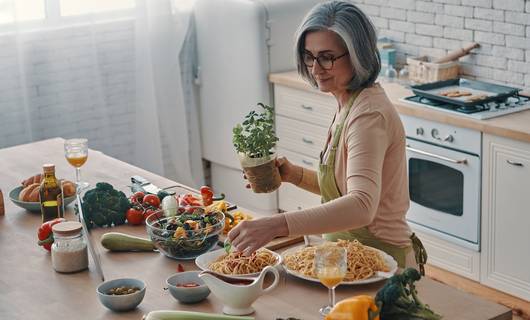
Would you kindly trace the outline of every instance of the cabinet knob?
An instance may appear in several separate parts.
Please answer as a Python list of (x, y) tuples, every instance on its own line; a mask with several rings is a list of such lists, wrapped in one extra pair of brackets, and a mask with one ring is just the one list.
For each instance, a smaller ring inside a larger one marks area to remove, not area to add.
[(305, 110), (309, 111), (313, 111), (313, 107), (312, 106), (308, 106), (304, 104), (302, 104), (301, 107)]
[(313, 162), (309, 161), (305, 159), (302, 159), (302, 163), (306, 164), (307, 165), (312, 167), (313, 166)]
[(304, 137), (302, 139), (303, 142), (309, 144), (313, 144), (313, 141)]

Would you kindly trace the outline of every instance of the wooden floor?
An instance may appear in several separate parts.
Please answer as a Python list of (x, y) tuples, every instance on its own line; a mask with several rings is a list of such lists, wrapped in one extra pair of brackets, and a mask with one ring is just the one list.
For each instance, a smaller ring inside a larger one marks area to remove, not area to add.
[(530, 320), (530, 302), (510, 295), (483, 285), (475, 281), (459, 276), (455, 274), (427, 264), (426, 269), (426, 275), (431, 278), (463, 291), (468, 292), (488, 300), (496, 302), (506, 306), (513, 310), (513, 319), (518, 320)]

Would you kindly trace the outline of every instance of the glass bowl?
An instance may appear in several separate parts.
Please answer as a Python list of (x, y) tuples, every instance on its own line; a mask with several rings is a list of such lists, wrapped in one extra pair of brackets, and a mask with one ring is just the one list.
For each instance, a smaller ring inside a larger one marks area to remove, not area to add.
[(206, 214), (202, 208), (198, 208), (192, 213), (186, 213), (171, 217), (166, 217), (162, 209), (150, 215), (146, 218), (146, 227), (150, 238), (159, 251), (170, 258), (182, 260), (191, 260), (213, 248), (219, 240), (219, 234), (224, 230), (225, 217), (223, 213), (219, 211), (214, 211)]

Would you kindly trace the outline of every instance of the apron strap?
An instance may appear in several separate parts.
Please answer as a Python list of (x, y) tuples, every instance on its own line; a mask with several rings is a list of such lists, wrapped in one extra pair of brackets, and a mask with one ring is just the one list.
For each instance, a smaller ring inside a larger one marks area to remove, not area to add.
[(412, 246), (414, 251), (416, 263), (419, 265), (420, 270), (419, 270), (421, 275), (423, 276), (425, 275), (425, 271), (424, 266), (426, 264), (427, 260), (428, 257), (427, 252), (419, 238), (413, 232), (410, 238), (412, 242)]

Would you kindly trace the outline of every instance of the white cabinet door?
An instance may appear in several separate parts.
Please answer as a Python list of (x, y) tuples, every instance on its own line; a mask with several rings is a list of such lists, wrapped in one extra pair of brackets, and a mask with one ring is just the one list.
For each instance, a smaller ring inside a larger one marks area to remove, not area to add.
[(530, 301), (530, 144), (485, 134), (483, 148), (483, 204), (482, 239), (483, 249), (481, 257), (481, 283)]

